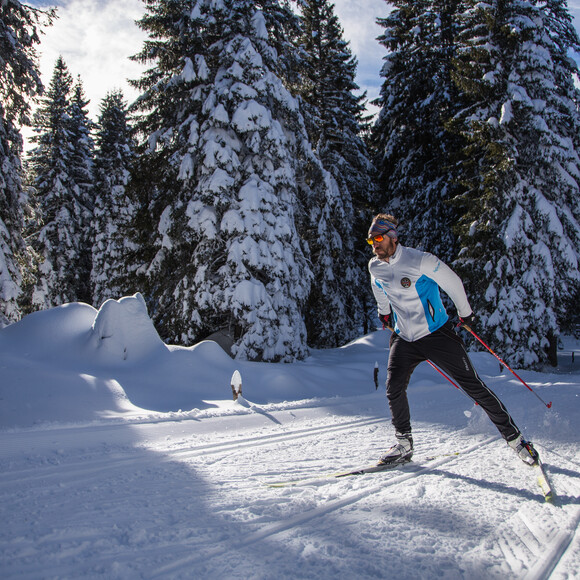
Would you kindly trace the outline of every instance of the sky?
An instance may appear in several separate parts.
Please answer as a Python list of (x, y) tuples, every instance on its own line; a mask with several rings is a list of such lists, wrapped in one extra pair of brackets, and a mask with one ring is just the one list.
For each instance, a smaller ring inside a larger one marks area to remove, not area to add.
[[(73, 77), (80, 75), (87, 97), (91, 99), (89, 109), (90, 117), (96, 120), (102, 99), (112, 90), (121, 89), (129, 102), (137, 96), (135, 90), (127, 84), (127, 79), (138, 79), (143, 67), (128, 58), (139, 52), (146, 37), (134, 22), (143, 14), (144, 8), (141, 0), (58, 0), (28, 0), (27, 4), (40, 7), (57, 5), (59, 17), (51, 27), (45, 29), (39, 49), (41, 73), (45, 87), (49, 85), (57, 58), (61, 54)], [(362, 91), (366, 89), (369, 99), (378, 97), (380, 83), (379, 71), (384, 50), (375, 39), (383, 31), (375, 22), (376, 18), (386, 16), (391, 9), (384, 0), (336, 0), (335, 8), (353, 52), (359, 61), (357, 81)]]
[[(80, 75), (87, 96), (90, 100), (89, 113), (93, 120), (97, 119), (102, 99), (111, 91), (121, 89), (129, 103), (138, 95), (128, 83), (126, 79), (137, 79), (141, 76), (142, 66), (128, 58), (139, 52), (147, 35), (134, 23), (144, 12), (142, 0), (28, 0), (28, 4), (41, 7), (57, 5), (59, 17), (51, 27), (45, 29), (39, 49), (41, 73), (45, 87), (49, 85), (57, 58), (61, 54), (73, 77)], [(335, 0), (334, 5), (352, 51), (358, 61), (357, 82), (362, 91), (366, 91), (369, 102), (378, 96), (381, 82), (380, 71), (385, 50), (376, 39), (384, 31), (376, 22), (377, 18), (387, 16), (393, 7), (385, 0)], [(568, 1), (569, 9), (576, 23), (576, 28), (580, 30), (580, 0)], [(375, 108), (369, 105), (369, 111), (376, 112)]]

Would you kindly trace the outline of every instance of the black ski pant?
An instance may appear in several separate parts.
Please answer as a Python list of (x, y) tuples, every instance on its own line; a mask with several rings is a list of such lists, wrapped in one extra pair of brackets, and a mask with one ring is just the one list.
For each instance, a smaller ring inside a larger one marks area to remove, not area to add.
[(429, 360), (440, 368), (458, 384), (487, 414), (507, 442), (516, 438), (520, 432), (507, 410), (499, 399), (478, 376), (468, 356), (463, 342), (454, 330), (452, 323), (448, 322), (438, 330), (414, 342), (406, 341), (394, 333), (391, 337), (388, 363), (387, 396), (392, 416), (392, 423), (397, 431), (404, 433), (411, 433), (410, 411), (407, 395), (407, 388), (414, 369), (423, 361)]

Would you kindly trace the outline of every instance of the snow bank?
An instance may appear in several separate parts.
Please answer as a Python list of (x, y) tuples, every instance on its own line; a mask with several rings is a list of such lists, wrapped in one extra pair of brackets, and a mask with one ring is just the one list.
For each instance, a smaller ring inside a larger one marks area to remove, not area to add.
[[(214, 341), (205, 341), (188, 348), (164, 344), (150, 319), (142, 295), (137, 295), (106, 301), (98, 311), (87, 304), (74, 303), (31, 314), (20, 321), (0, 330), (0, 367), (2, 374), (0, 385), (0, 429), (27, 427), (57, 423), (75, 424), (107, 420), (124, 420), (148, 417), (153, 420), (178, 416), (191, 416), (208, 409), (227, 413), (248, 412), (244, 405), (232, 403), (231, 378), (236, 370), (244, 383), (244, 394), (254, 405), (357, 393), (361, 387), (364, 392), (370, 387), (375, 355), (355, 344), (331, 351), (321, 351), (307, 361), (291, 365), (235, 361)], [(346, 369), (330, 361), (340, 360), (348, 349), (361, 363), (355, 364), (351, 361)]]
[(38, 359), (49, 359), (54, 362), (79, 356), (80, 346), (86, 339), (88, 330), (95, 318), (97, 311), (89, 305), (80, 303), (72, 303), (63, 305), (52, 309), (33, 313), (25, 317), (20, 321), (0, 330), (0, 347), (1, 351)]
[(89, 340), (89, 355), (94, 355), (96, 360), (105, 364), (114, 364), (123, 361), (128, 361), (132, 363), (147, 359), (157, 351), (165, 350), (166, 346), (161, 340), (148, 314), (145, 302), (141, 294), (137, 292), (134, 296), (121, 298), (117, 301), (111, 299), (105, 302), (97, 314), (92, 324)]
[[(235, 361), (214, 341), (203, 341), (189, 348), (164, 344), (149, 317), (142, 296), (137, 295), (105, 302), (99, 311), (86, 304), (70, 304), (32, 314), (0, 331), (0, 429), (26, 428), (51, 424), (71, 424), (117, 421), (153, 421), (260, 412), (273, 407), (290, 409), (312, 405), (334, 405), (339, 398), (379, 394), (384, 413), (388, 414), (384, 391), (389, 332), (376, 331), (337, 349), (312, 350), (310, 358), (293, 364)], [(554, 409), (547, 412), (511, 374), (501, 372), (497, 360), (487, 353), (475, 353), (472, 357), (478, 371), (507, 405), (518, 424), (540, 423), (545, 434), (570, 437), (575, 430), (574, 424), (563, 421), (559, 415), (561, 407), (552, 388), (561, 385), (563, 376), (524, 372), (523, 376), (533, 388), (541, 390), (547, 380), (551, 393), (542, 396), (554, 401)], [(414, 417), (465, 427), (472, 422), (479, 432), (482, 428), (470, 400), (459, 393), (424, 363), (414, 374), (410, 387)], [(231, 385), (235, 371), (243, 385), (243, 398), (234, 404)], [(458, 398), (466, 413), (457, 413), (456, 402), (449, 406), (441, 403), (448, 399), (455, 402)], [(379, 389), (375, 390), (374, 373), (377, 360), (379, 364)], [(575, 368), (569, 359), (562, 369)]]

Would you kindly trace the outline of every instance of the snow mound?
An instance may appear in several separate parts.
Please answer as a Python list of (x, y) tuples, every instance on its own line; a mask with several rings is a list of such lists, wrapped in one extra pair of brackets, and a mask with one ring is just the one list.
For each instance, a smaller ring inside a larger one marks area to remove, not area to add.
[(108, 300), (99, 312), (91, 306), (81, 303), (73, 303), (30, 314), (18, 322), (0, 330), (0, 366), (3, 370), (0, 386), (0, 426), (5, 427), (29, 427), (42, 424), (92, 422), (109, 416), (127, 417), (142, 413), (127, 397), (122, 385), (104, 369), (114, 362), (127, 359), (136, 360), (147, 356), (155, 349), (165, 348), (148, 317), (143, 299), (139, 294), (116, 301)]
[(166, 346), (160, 338), (149, 316), (145, 302), (141, 294), (137, 293), (132, 296), (124, 297), (118, 300), (111, 299), (106, 301), (99, 310), (92, 324), (89, 342), (89, 354), (97, 361), (103, 364), (114, 364), (125, 361), (136, 362), (147, 359), (156, 351), (165, 350)]
[[(160, 338), (149, 316), (142, 295), (138, 294), (105, 302), (98, 311), (87, 304), (73, 303), (28, 315), (20, 321), (0, 330), (0, 430), (117, 421), (130, 423), (210, 416), (269, 412), (273, 404), (278, 409), (310, 406), (315, 400), (334, 407), (338, 398), (371, 397), (373, 410), (387, 413), (384, 391), (389, 334), (384, 331), (373, 332), (339, 348), (312, 351), (306, 360), (293, 363), (262, 363), (232, 359), (215, 341), (205, 340), (191, 346), (166, 345)], [(578, 372), (570, 355), (578, 349), (577, 341), (566, 346), (567, 359), (561, 351), (562, 366), (557, 374), (523, 373), (534, 389), (551, 388), (546, 397), (554, 400), (554, 409), (549, 411), (531, 399), (530, 393), (510, 374), (500, 370), (497, 361), (489, 353), (473, 353), (474, 363), (483, 378), (507, 405), (518, 425), (539, 424), (543, 433), (552, 437), (577, 438), (574, 421), (568, 419), (562, 410), (576, 403), (577, 389), (576, 380), (568, 389), (568, 374)], [(494, 432), (487, 417), (482, 418), (470, 399), (460, 397), (458, 413), (457, 390), (425, 363), (416, 369), (408, 393), (413, 399), (413, 416), (418, 421), (440, 422), (480, 433)], [(234, 404), (231, 385), (243, 383), (243, 396)], [(377, 388), (373, 377), (378, 369)]]
[(18, 322), (0, 330), (0, 349), (5, 352), (10, 351), (26, 357), (33, 355), (35, 359), (49, 359), (54, 362), (73, 356), (78, 356), (80, 343), (86, 339), (87, 333), (97, 313), (96, 309), (85, 303), (70, 303), (47, 310), (31, 313)]

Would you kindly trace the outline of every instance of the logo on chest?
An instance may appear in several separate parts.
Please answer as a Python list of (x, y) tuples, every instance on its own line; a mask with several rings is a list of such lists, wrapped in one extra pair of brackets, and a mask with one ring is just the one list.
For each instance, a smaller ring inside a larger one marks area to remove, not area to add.
[(400, 282), (402, 287), (405, 288), (410, 288), (412, 283), (411, 284), (411, 280), (407, 277), (403, 277)]

